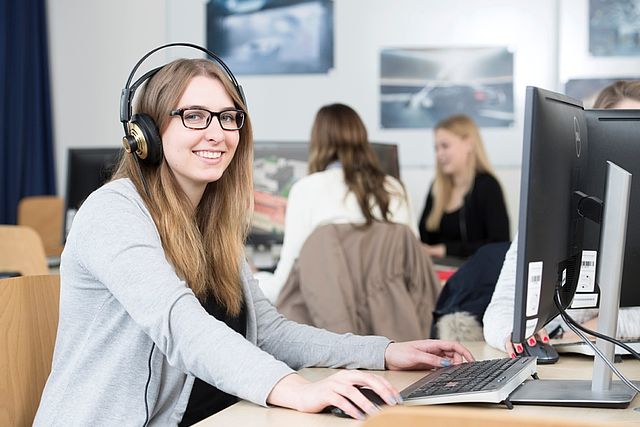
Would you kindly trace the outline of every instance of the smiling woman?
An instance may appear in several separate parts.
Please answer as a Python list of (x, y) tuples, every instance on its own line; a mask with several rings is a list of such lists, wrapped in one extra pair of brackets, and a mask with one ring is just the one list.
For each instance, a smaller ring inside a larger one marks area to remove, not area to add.
[(315, 413), (330, 405), (338, 406), (354, 417), (363, 417), (349, 401), (354, 402), (368, 412), (374, 412), (354, 385), (368, 385), (392, 405), (398, 401), (397, 392), (385, 378), (361, 371), (346, 371), (312, 384), (293, 371), (306, 366), (323, 366), (380, 369), (424, 368), (472, 360), (470, 353), (460, 344), (440, 341), (393, 342), (382, 336), (340, 335), (296, 324), (283, 318), (262, 294), (244, 259), (244, 239), (250, 218), (253, 145), (251, 124), (241, 90), (224, 64), (204, 59), (179, 59), (145, 75), (133, 117), (127, 110), (138, 81), (125, 89), (120, 118), (127, 127), (124, 142), (130, 154), (123, 157), (112, 180), (89, 196), (75, 215), (61, 259), (60, 318), (52, 367), (34, 425), (93, 425), (103, 423), (134, 425), (190, 425), (244, 398), (261, 405), (272, 404)]
[[(241, 111), (236, 112), (233, 100), (219, 80), (203, 76), (197, 76), (192, 78), (178, 102), (179, 108), (170, 115), (175, 119), (169, 121), (161, 135), (165, 160), (173, 173), (181, 188), (189, 198), (194, 207), (198, 205), (208, 183), (216, 181), (221, 178), (234, 156), (239, 139), (238, 127), (234, 116), (245, 114)], [(222, 111), (221, 113), (213, 113), (209, 110)], [(215, 116), (217, 120), (211, 120)]]

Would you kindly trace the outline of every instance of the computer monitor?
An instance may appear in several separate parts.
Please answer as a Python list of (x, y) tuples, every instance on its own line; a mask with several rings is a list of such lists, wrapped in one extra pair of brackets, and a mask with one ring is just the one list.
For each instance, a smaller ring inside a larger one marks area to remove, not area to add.
[[(299, 179), (307, 175), (308, 171), (308, 158), (309, 142), (275, 142), (257, 141), (254, 146), (254, 214), (252, 222), (252, 229), (248, 239), (248, 244), (269, 246), (282, 243), (284, 234), (284, 222), (287, 198), (291, 186)], [(397, 145), (393, 144), (372, 142), (371, 145), (385, 173), (400, 180), (400, 172)]]
[(66, 183), (64, 232), (65, 240), (70, 229), (73, 217), (85, 199), (95, 190), (109, 180), (120, 157), (122, 149), (118, 148), (70, 148), (68, 151), (67, 168), (67, 179)]
[[(629, 213), (636, 213), (640, 212), (640, 110), (626, 110), (609, 109), (605, 110), (585, 110), (588, 133), (589, 146), (588, 167), (583, 187), (586, 194), (604, 199), (606, 162), (610, 161), (621, 167), (633, 175), (629, 204)], [(636, 214), (629, 214), (628, 219), (624, 260), (622, 276), (620, 307), (640, 306), (640, 285), (637, 280), (640, 276), (640, 217)], [(585, 221), (584, 249), (597, 251), (599, 247), (601, 227), (590, 221)]]
[[(581, 102), (560, 94), (533, 87), (527, 87), (526, 94), (518, 246), (512, 342), (522, 343), (560, 313), (554, 301), (558, 291), (561, 309), (568, 308), (576, 295), (583, 255), (584, 219), (582, 215), (588, 212), (582, 206), (589, 203), (583, 188), (591, 149), (591, 135), (588, 130), (586, 117)], [(605, 275), (600, 296), (599, 331), (609, 335), (614, 334), (618, 308), (620, 261), (624, 255), (626, 218), (631, 175), (611, 162), (607, 167), (607, 180), (602, 221), (603, 234), (600, 252), (605, 252), (597, 262), (600, 276)], [(524, 382), (509, 398), (513, 403), (597, 407), (627, 407), (636, 394), (620, 382), (611, 382), (611, 373), (600, 358), (595, 358), (592, 380), (578, 380), (540, 379)], [(609, 360), (613, 360), (613, 344), (598, 342), (598, 348)], [(593, 212), (587, 216), (598, 220)]]
[(578, 214), (575, 192), (580, 190), (581, 178), (587, 168), (587, 127), (581, 102), (560, 94), (533, 87), (527, 87), (526, 94), (517, 257), (513, 341), (522, 343), (559, 314), (554, 302), (556, 285), (562, 281), (567, 306), (576, 288), (581, 258), (582, 225), (584, 221)]

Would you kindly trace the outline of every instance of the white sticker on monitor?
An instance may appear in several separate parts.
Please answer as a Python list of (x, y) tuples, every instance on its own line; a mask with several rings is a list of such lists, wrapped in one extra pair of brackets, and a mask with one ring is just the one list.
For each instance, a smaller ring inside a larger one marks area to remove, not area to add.
[(526, 326), (525, 339), (532, 336), (536, 331), (536, 327), (538, 322), (538, 318), (533, 318), (535, 319), (528, 319), (526, 322)]
[(597, 261), (597, 251), (587, 250), (583, 250), (582, 254), (579, 277), (577, 288), (577, 292), (594, 292), (595, 288), (596, 263)]
[(542, 261), (529, 263), (527, 287), (527, 294), (526, 317), (536, 316), (538, 314), (542, 277), (543, 265)]
[(597, 293), (576, 293), (572, 301), (570, 308), (592, 308), (597, 307), (599, 294)]

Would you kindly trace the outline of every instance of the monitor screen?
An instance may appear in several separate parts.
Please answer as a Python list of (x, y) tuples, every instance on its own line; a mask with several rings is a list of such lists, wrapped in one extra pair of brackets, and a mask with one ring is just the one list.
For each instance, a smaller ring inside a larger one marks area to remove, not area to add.
[[(308, 142), (258, 142), (254, 145), (254, 215), (252, 221), (252, 229), (248, 239), (248, 244), (261, 245), (281, 244), (283, 240), (286, 204), (289, 191), (292, 185), (299, 179), (307, 175), (308, 171)], [(377, 156), (383, 171), (387, 174), (399, 179), (400, 175), (397, 145), (384, 143), (370, 143)]]
[(559, 314), (553, 302), (557, 283), (562, 283), (563, 305), (569, 305), (565, 298), (571, 298), (576, 288), (581, 257), (582, 220), (577, 213), (577, 201), (573, 193), (579, 189), (580, 179), (587, 167), (587, 127), (580, 101), (535, 87), (527, 87), (526, 96), (518, 238), (514, 322), (512, 341), (521, 343)]
[(65, 239), (70, 229), (73, 217), (84, 200), (96, 189), (109, 180), (120, 157), (122, 149), (118, 148), (71, 148), (68, 151), (65, 205), (65, 220), (64, 233)]
[[(588, 173), (584, 175), (584, 193), (604, 200), (606, 165), (606, 161), (610, 161), (633, 174), (629, 204), (625, 251), (622, 276), (620, 306), (640, 306), (640, 286), (637, 281), (640, 276), (640, 217), (631, 213), (640, 212), (640, 156), (640, 110), (623, 110), (610, 109), (606, 110), (585, 110), (589, 142)], [(585, 221), (584, 249), (596, 251), (599, 249), (599, 239), (601, 227), (590, 221)]]

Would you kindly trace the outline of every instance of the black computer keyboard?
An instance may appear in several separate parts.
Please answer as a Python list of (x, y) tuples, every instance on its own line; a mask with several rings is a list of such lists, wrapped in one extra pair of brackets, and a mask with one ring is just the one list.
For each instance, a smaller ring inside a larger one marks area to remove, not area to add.
[(471, 362), (438, 369), (403, 390), (401, 394), (406, 404), (424, 404), (470, 402), (500, 402), (505, 401), (510, 393), (528, 378), (536, 372), (535, 357), (522, 357), (517, 359), (506, 358)]

